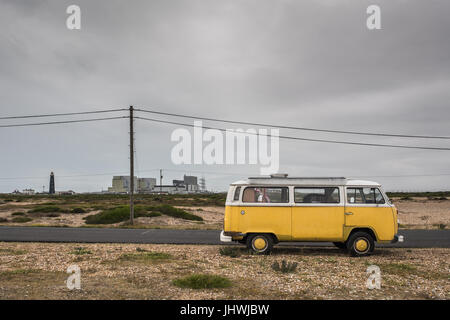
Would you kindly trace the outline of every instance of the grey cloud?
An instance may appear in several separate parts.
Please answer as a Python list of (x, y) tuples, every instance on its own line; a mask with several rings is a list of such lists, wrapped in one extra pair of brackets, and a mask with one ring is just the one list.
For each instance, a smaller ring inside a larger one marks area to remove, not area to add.
[[(66, 8), (72, 1), (3, 1), (0, 5), (0, 88), (1, 114), (9, 115), (87, 110), (138, 105), (174, 112), (232, 119), (249, 120), (323, 128), (447, 135), (449, 122), (450, 46), (448, 39), (450, 3), (443, 1), (376, 1), (382, 8), (382, 31), (368, 31), (365, 26), (367, 1), (202, 1), (198, 0), (158, 1), (76, 1), (82, 10), (82, 31), (70, 31), (65, 28)], [(9, 129), (0, 129), (0, 144), (5, 152), (1, 159), (0, 177), (45, 176), (53, 169), (57, 174), (57, 188), (92, 191), (107, 187), (111, 178), (100, 176), (82, 179), (58, 179), (58, 175), (95, 172), (126, 172), (128, 167), (127, 121), (116, 120), (109, 123)], [(303, 175), (371, 175), (380, 176), (447, 172), (449, 152), (399, 150), (286, 141), (281, 144), (281, 170)], [(242, 172), (242, 176), (206, 175), (207, 183), (223, 189), (229, 182), (259, 172), (256, 166), (206, 166), (176, 167), (170, 163), (170, 133), (176, 127), (138, 121), (136, 125), (138, 167), (142, 169), (168, 168), (191, 171)], [(415, 180), (419, 189), (449, 189), (448, 177), (381, 179), (389, 189), (409, 188)], [(449, 146), (445, 141), (406, 141), (397, 139), (344, 136), (282, 131), (285, 135), (358, 141)], [(0, 192), (8, 192), (15, 188), (41, 187), (47, 180), (0, 180)], [(167, 179), (177, 178), (183, 173), (176, 171), (165, 174)], [(142, 174), (156, 176), (156, 171)]]

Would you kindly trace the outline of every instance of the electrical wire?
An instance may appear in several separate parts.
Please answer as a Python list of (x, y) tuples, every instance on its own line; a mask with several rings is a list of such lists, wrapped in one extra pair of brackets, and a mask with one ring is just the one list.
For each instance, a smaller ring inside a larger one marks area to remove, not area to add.
[(0, 117), (0, 120), (18, 119), (27, 118), (36, 118), (45, 117), (66, 116), (77, 115), (90, 114), (94, 114), (105, 113), (122, 111), (126, 111), (127, 109), (122, 108), (120, 109), (99, 110), (95, 111), (76, 112), (64, 113), (44, 114), (34, 115), (14, 116), (10, 116)]
[[(318, 139), (306, 138), (287, 136), (281, 136), (277, 136), (282, 139), (304, 141), (327, 143), (337, 144), (354, 145), (366, 146), (377, 147), (400, 148), (409, 149), (434, 150), (439, 151), (450, 151), (450, 148), (437, 147), (417, 146), (398, 145), (388, 144), (368, 143), (358, 142), (344, 141), (334, 140)], [(164, 120), (141, 117), (138, 116), (133, 118), (149, 121), (177, 125), (191, 127), (197, 127), (194, 125)], [(202, 128), (209, 129), (213, 129), (225, 132), (230, 131), (226, 129), (206, 126), (202, 126)], [(242, 132), (241, 134), (245, 134), (265, 136), (269, 136), (270, 135), (257, 133), (245, 132), (247, 133)]]
[(283, 129), (287, 129), (308, 131), (323, 132), (331, 133), (348, 134), (356, 135), (379, 136), (387, 137), (408, 138), (436, 139), (450, 139), (450, 136), (442, 136), (420, 135), (393, 134), (385, 133), (378, 133), (364, 132), (322, 129), (281, 125), (262, 123), (258, 123), (242, 121), (230, 120), (225, 120), (221, 119), (179, 114), (143, 109), (133, 109), (137, 111), (161, 115), (203, 120), (208, 121), (221, 122), (226, 123), (248, 125), (257, 126), (278, 128)]
[(30, 123), (14, 124), (4, 125), (0, 125), (0, 128), (17, 127), (36, 126), (45, 125), (62, 124), (75, 123), (86, 122), (101, 121), (118, 119), (129, 118), (129, 116), (120, 116), (118, 117), (97, 118), (90, 119), (72, 120), (59, 121), (51, 122)]

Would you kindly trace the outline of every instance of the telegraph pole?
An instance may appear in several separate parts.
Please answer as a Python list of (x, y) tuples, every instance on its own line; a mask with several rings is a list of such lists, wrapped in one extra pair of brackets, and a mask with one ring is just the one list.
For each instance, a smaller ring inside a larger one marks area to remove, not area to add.
[(162, 181), (163, 177), (162, 173), (162, 169), (160, 169), (160, 192), (162, 192)]
[(134, 138), (133, 117), (133, 106), (130, 106), (129, 108), (130, 134), (130, 224), (134, 224)]

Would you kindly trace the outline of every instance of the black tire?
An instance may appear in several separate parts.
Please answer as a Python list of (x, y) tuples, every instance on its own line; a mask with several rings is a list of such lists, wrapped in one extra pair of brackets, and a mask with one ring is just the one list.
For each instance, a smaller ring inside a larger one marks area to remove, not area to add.
[(347, 242), (347, 249), (352, 256), (364, 256), (368, 255), (373, 251), (375, 246), (374, 239), (369, 233), (363, 231), (359, 231), (352, 234), (349, 238)]
[(333, 243), (337, 248), (342, 249), (347, 249), (347, 246), (345, 242), (333, 242)]
[(272, 236), (267, 234), (253, 234), (255, 235), (248, 236), (247, 239), (247, 247), (255, 253), (260, 254), (269, 254), (271, 251), (273, 247), (273, 243), (274, 243)]

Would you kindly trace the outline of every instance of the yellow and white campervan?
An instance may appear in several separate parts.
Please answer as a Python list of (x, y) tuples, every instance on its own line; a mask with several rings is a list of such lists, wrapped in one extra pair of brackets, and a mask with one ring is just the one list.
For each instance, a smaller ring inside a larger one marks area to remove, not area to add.
[(222, 242), (236, 241), (246, 244), (248, 248), (260, 253), (269, 253), (275, 243), (286, 241), (304, 241), (333, 242), (337, 247), (347, 249), (353, 255), (367, 255), (374, 250), (375, 242), (384, 243), (403, 241), (403, 236), (397, 236), (398, 229), (397, 210), (391, 203), (379, 184), (375, 182), (340, 178), (294, 178), (278, 174), (267, 177), (255, 177), (240, 181), (231, 184), (227, 196), (223, 230), (220, 236)]

